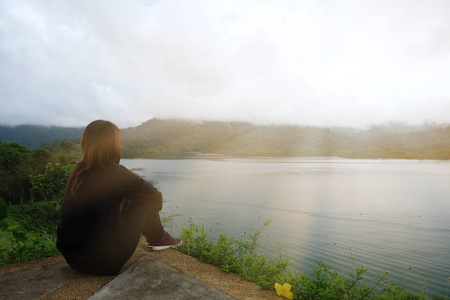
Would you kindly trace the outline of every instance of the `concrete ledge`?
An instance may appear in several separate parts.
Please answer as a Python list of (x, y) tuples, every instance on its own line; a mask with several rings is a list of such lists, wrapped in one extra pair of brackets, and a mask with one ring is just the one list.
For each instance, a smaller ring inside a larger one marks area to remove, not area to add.
[[(221, 295), (226, 295), (222, 299), (243, 299), (247, 300), (266, 299), (272, 300), (281, 299), (274, 292), (261, 289), (261, 287), (246, 281), (233, 274), (227, 273), (211, 265), (202, 263), (196, 259), (172, 249), (160, 251), (149, 251), (142, 242), (134, 254), (124, 266), (118, 276), (92, 276), (78, 273), (69, 267), (62, 256), (3, 266), (0, 266), (0, 299), (40, 299), (44, 300), (59, 299), (101, 299), (103, 292), (107, 294), (111, 291), (123, 292), (123, 296), (116, 299), (135, 299), (135, 297), (124, 296), (130, 294), (129, 289), (121, 284), (122, 288), (116, 291), (119, 281), (114, 281), (123, 275), (131, 276), (133, 272), (147, 272), (151, 275), (141, 275), (128, 281), (143, 289), (148, 289), (150, 284), (152, 289), (158, 289), (162, 290), (162, 286), (155, 283), (138, 281), (145, 276), (154, 278), (168, 276), (160, 280), (168, 282), (172, 279), (172, 284), (168, 284), (168, 290), (177, 288), (184, 293), (183, 298), (165, 298), (169, 299), (202, 299), (189, 296), (189, 290), (198, 290), (200, 294), (211, 289), (215, 290)], [(152, 266), (153, 270), (157, 269), (161, 273), (152, 275), (151, 271), (146, 269), (145, 264)], [(181, 276), (188, 286), (184, 286), (178, 281), (173, 279), (179, 278)], [(149, 295), (142, 299), (165, 299), (159, 296), (155, 298)], [(171, 279), (173, 273), (179, 273)], [(209, 297), (204, 299), (215, 299)]]
[(125, 271), (111, 281), (89, 299), (93, 300), (120, 299), (206, 299), (211, 300), (230, 299), (236, 299), (221, 291), (199, 280), (185, 274), (167, 265), (147, 256), (143, 256)]
[(57, 263), (57, 264), (46, 266), (39, 268), (2, 274), (0, 276), (0, 299), (6, 300), (13, 299), (18, 299), (29, 300), (40, 299), (80, 275), (65, 263)]

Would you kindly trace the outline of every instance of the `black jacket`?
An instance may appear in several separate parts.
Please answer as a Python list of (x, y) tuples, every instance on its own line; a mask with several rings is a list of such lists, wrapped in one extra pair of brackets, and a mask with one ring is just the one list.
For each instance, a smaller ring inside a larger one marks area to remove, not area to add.
[(162, 195), (154, 186), (122, 166), (109, 165), (103, 168), (92, 169), (86, 176), (75, 197), (70, 191), (66, 192), (61, 211), (61, 219), (57, 229), (57, 247), (68, 262), (80, 263), (100, 255), (115, 245), (117, 241), (122, 235), (121, 204), (125, 198), (134, 201), (144, 202), (158, 211), (162, 209)]

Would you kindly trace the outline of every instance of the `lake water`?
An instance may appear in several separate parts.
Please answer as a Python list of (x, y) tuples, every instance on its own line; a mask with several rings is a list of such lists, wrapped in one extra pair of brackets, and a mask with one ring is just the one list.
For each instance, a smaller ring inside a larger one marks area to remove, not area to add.
[(349, 273), (352, 266), (363, 266), (369, 269), (367, 283), (373, 285), (374, 279), (386, 270), (391, 271), (387, 280), (395, 280), (400, 286), (412, 266), (403, 286), (413, 291), (421, 290), (425, 284), (428, 296), (446, 295), (450, 272), (450, 162), (423, 160), (356, 160), (336, 158), (230, 158), (212, 155), (194, 155), (178, 159), (157, 160), (139, 159), (123, 159), (120, 163), (129, 168), (144, 168), (139, 173), (154, 181), (164, 197), (164, 214), (181, 213), (167, 227), (173, 227), (172, 233), (177, 235), (191, 216), (197, 225), (204, 225), (213, 238), (221, 233), (245, 239), (268, 219), (272, 220), (271, 225), (263, 230), (261, 238), (261, 251), (268, 255), (274, 255), (278, 249), (279, 241), (287, 248), (283, 250), (294, 263), (293, 269), (310, 274), (320, 260), (344, 273)]

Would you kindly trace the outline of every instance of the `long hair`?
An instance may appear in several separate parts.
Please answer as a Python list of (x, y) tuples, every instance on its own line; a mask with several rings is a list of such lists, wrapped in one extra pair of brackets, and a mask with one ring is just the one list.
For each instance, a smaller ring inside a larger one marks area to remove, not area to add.
[(120, 161), (121, 141), (121, 135), (117, 126), (108, 121), (101, 120), (97, 120), (90, 123), (84, 130), (81, 140), (81, 144), (83, 155), (82, 159), (77, 164), (70, 176), (65, 189), (75, 195), (78, 189), (82, 183), (89, 170), (100, 167), (101, 168), (107, 165), (118, 165)]

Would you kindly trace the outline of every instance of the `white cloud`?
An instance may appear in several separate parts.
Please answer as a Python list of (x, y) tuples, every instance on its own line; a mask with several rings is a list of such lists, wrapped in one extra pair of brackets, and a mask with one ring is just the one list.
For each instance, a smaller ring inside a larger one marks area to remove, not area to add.
[(132, 1), (0, 1), (0, 122), (6, 124), (32, 123), (66, 125), (84, 125), (96, 118), (107, 118), (122, 127), (136, 125), (154, 116), (198, 119), (239, 120), (316, 125), (361, 126), (390, 120), (417, 123), (425, 121), (449, 122), (450, 90), (446, 81), (450, 74), (450, 6), (447, 1), (335, 1)]

